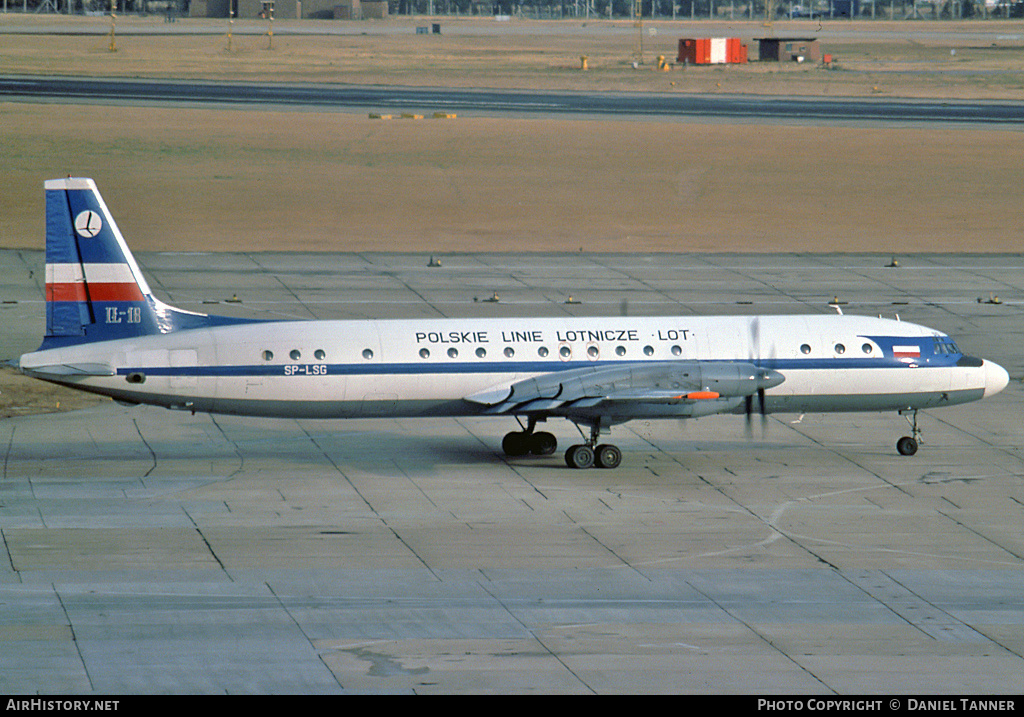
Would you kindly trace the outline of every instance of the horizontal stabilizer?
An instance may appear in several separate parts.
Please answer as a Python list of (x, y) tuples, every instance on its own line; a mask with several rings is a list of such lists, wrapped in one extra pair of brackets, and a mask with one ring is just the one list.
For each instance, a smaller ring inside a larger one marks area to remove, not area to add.
[(112, 376), (116, 374), (115, 370), (110, 366), (102, 363), (87, 363), (67, 364), (66, 363), (37, 366), (21, 366), (22, 372), (43, 378), (50, 376), (64, 378), (76, 376)]

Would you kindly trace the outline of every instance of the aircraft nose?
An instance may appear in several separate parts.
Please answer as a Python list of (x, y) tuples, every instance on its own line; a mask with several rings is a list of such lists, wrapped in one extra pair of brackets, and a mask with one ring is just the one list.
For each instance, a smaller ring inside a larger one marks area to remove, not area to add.
[(996, 394), (1003, 390), (1008, 384), (1009, 380), (1008, 372), (1001, 366), (989, 360), (983, 360), (983, 367), (985, 370), (985, 386), (983, 396), (988, 397)]

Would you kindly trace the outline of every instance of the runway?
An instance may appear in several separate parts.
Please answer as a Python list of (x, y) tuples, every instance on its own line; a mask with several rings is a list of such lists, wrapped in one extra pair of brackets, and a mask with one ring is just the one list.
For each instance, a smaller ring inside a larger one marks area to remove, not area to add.
[[(573, 471), (560, 457), (509, 459), (499, 449), (509, 419), (301, 421), (215, 417), (101, 402), (84, 410), (0, 419), (3, 460), (0, 526), (5, 552), (0, 571), (0, 690), (9, 693), (461, 693), (1011, 694), (1019, 692), (1024, 660), (1024, 444), (1021, 340), (1024, 264), (1017, 255), (916, 255), (898, 258), (874, 255), (618, 255), (572, 254), (440, 256), (440, 268), (419, 254), (182, 254), (136, 255), (159, 298), (192, 310), (281, 318), (833, 312), (884, 314), (949, 332), (966, 353), (995, 360), (1010, 370), (1011, 386), (991, 400), (924, 414), (922, 449), (912, 459), (898, 456), (893, 443), (907, 428), (898, 414), (776, 415), (746, 431), (742, 417), (625, 424), (612, 432), (625, 457), (619, 470)], [(0, 265), (6, 360), (37, 346), (44, 324), (41, 252), (2, 251)], [(547, 425), (566, 446), (577, 433), (565, 422)]]
[(322, 110), (410, 112), (455, 112), (476, 114), (571, 115), (610, 117), (638, 117), (744, 121), (772, 121), (824, 123), (936, 123), (983, 127), (1019, 126), (1024, 120), (1021, 103), (1013, 102), (892, 99), (812, 98), (704, 94), (516, 91), (352, 85), (255, 82), (189, 82), (59, 77), (0, 76), (0, 98), (11, 100), (111, 103), (137, 102), (152, 105), (179, 103), (241, 107), (310, 107)]

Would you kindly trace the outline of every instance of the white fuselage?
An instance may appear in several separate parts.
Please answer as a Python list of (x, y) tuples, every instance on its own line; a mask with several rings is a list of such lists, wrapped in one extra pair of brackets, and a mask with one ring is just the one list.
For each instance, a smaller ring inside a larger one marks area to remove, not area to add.
[[(684, 361), (742, 361), (773, 368), (785, 376), (785, 382), (766, 391), (766, 410), (790, 412), (895, 410), (926, 408), (975, 400), (1006, 385), (1006, 372), (991, 362), (962, 358), (944, 334), (908, 322), (853, 316), (788, 316), (448, 319), (268, 322), (197, 329), (56, 348), (24, 355), (20, 363), (25, 372), (125, 401), (198, 411), (281, 417), (433, 416), (475, 415), (484, 407), (464, 398), (491, 389), (499, 390), (527, 377), (595, 364)], [(663, 405), (650, 415), (640, 407), (632, 417), (673, 415)]]

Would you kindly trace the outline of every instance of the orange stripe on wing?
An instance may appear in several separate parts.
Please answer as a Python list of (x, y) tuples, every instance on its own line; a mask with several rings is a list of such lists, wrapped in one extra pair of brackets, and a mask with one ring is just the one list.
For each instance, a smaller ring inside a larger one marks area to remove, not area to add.
[(685, 395), (685, 398), (693, 400), (705, 400), (716, 399), (720, 397), (719, 393), (712, 391), (695, 391)]

